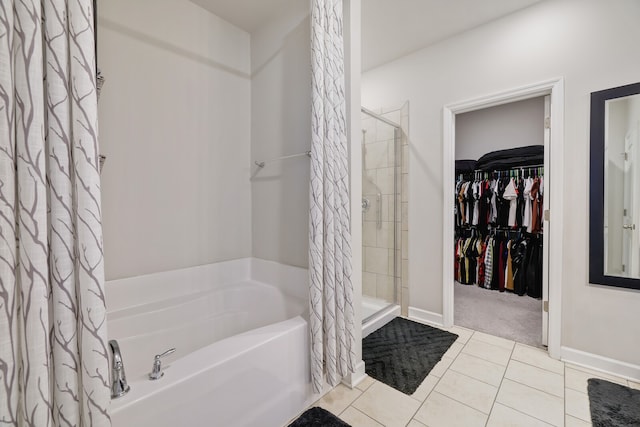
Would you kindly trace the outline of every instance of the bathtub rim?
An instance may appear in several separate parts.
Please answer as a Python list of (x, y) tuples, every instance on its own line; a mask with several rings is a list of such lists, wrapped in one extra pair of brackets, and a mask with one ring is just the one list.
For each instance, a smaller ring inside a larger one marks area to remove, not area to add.
[[(130, 409), (136, 405), (161, 393), (168, 392), (178, 384), (188, 381), (205, 372), (213, 369), (241, 355), (249, 352), (266, 343), (277, 339), (297, 328), (307, 328), (307, 321), (301, 316), (296, 316), (287, 320), (247, 331), (218, 341), (188, 354), (170, 364), (163, 367), (165, 374), (162, 379), (153, 381), (140, 379), (130, 382), (131, 391), (123, 397), (111, 400), (111, 414), (116, 415), (121, 412)], [(255, 339), (261, 335), (265, 335), (264, 339)]]

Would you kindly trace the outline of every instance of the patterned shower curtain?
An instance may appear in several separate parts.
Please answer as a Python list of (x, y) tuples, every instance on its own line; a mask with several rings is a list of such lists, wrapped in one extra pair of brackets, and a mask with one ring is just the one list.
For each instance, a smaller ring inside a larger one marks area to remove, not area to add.
[(309, 255), (310, 289), (311, 370), (314, 392), (322, 391), (325, 369), (327, 382), (332, 386), (337, 385), (345, 375), (354, 371), (356, 362), (354, 328), (353, 287), (351, 281), (351, 258), (350, 211), (347, 138), (342, 9), (342, 0), (313, 0), (311, 16), (312, 60), (312, 128), (310, 202), (310, 244)]
[(97, 142), (97, 111), (93, 15), (92, 0), (3, 0), (0, 4), (0, 426), (110, 426), (108, 411), (110, 404), (100, 198)]

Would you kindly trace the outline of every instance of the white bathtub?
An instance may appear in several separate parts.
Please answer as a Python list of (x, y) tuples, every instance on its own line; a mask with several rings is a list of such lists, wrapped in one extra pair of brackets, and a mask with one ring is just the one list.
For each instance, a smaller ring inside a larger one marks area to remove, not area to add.
[[(227, 262), (107, 282), (108, 337), (118, 341), (131, 391), (125, 396), (112, 401), (111, 413), (114, 427), (145, 426), (282, 426), (317, 398), (310, 389), (307, 313), (308, 271), (257, 259), (241, 259)], [(154, 355), (174, 347), (177, 351), (163, 359), (164, 378), (151, 382), (147, 376), (151, 369)]]

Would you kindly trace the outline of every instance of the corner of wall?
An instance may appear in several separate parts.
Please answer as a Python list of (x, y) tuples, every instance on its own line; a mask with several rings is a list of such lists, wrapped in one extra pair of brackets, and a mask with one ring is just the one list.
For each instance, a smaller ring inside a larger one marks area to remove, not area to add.
[[(309, 179), (309, 159), (303, 155), (285, 159), (279, 158), (307, 152), (310, 148), (311, 132), (311, 76), (303, 71), (310, 68), (310, 34), (309, 3), (296, 0), (288, 0), (282, 5), (281, 12), (270, 21), (265, 23), (251, 35), (251, 132), (250, 169), (252, 219), (252, 256), (304, 268), (308, 266), (308, 214), (304, 206), (308, 205)], [(255, 167), (254, 161), (266, 161), (264, 168)]]

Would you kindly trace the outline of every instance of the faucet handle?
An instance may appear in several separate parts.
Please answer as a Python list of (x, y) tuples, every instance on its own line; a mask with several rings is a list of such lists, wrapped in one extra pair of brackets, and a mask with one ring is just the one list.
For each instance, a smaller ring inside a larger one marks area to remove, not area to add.
[(171, 348), (162, 353), (157, 355), (155, 355), (155, 359), (159, 359), (175, 352), (176, 350), (176, 348)]
[(176, 348), (171, 348), (160, 354), (155, 355), (152, 370), (149, 376), (149, 380), (157, 380), (161, 378), (165, 374), (162, 370), (161, 362), (161, 358), (173, 353), (176, 351)]

